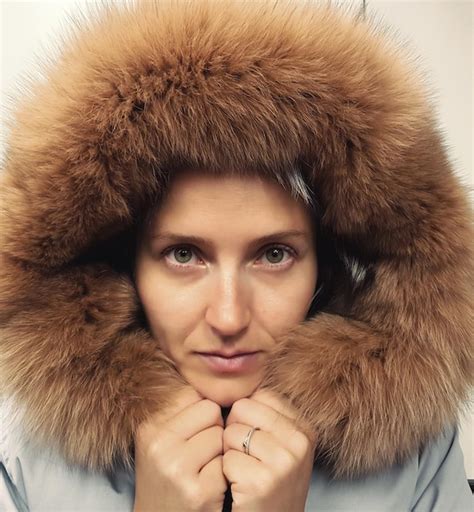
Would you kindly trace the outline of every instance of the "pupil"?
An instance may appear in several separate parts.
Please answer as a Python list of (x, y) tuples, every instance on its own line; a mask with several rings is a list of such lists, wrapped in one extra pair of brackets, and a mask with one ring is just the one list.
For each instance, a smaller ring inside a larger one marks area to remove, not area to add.
[[(267, 251), (267, 255), (270, 261), (274, 263), (279, 263), (282, 259), (283, 253), (282, 249), (278, 248), (274, 248)], [(177, 260), (181, 263), (187, 263), (190, 259), (190, 251), (185, 248), (175, 249), (175, 256)]]
[[(269, 259), (274, 263), (278, 263), (280, 262), (282, 258), (281, 257), (283, 252), (282, 249), (278, 248), (274, 248), (268, 251), (267, 250), (267, 255), (269, 255)], [(275, 260), (276, 258), (276, 262)]]
[[(176, 249), (175, 252), (176, 259), (181, 263), (185, 263), (189, 261), (190, 257), (186, 258), (186, 253), (189, 257), (189, 250), (184, 248), (180, 248), (182, 249)], [(185, 261), (181, 260), (181, 257), (183, 257)], [(184, 253), (184, 257), (183, 255)]]

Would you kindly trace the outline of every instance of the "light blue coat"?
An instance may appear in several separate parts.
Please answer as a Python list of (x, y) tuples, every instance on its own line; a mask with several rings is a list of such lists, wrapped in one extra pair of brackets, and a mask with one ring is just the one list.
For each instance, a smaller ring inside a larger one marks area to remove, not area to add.
[[(315, 467), (305, 509), (306, 512), (344, 511), (357, 512), (411, 511), (418, 512), (474, 512), (474, 502), (465, 473), (463, 455), (460, 447), (458, 426), (446, 428), (444, 435), (426, 447), (419, 456), (415, 455), (404, 464), (395, 466), (375, 476), (351, 481), (346, 480), (332, 481), (321, 467)], [(120, 469), (111, 474), (94, 473), (68, 466), (65, 461), (48, 450), (39, 448), (5, 435), (1, 438), (0, 479), (0, 512), (7, 512), (73, 512), (132, 512), (134, 500), (134, 474)]]

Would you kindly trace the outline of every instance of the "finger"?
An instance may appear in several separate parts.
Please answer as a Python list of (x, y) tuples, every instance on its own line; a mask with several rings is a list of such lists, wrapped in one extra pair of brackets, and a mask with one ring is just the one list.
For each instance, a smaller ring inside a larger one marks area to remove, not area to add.
[(219, 425), (223, 427), (223, 421), (220, 406), (214, 402), (208, 399), (203, 399), (192, 403), (170, 418), (166, 416), (164, 421), (159, 413), (153, 415), (150, 419), (148, 423), (150, 427), (152, 436), (156, 436), (158, 430), (164, 436), (168, 435), (172, 438), (176, 438), (179, 441), (188, 440), (199, 432), (214, 425)]
[(261, 462), (256, 459), (236, 450), (230, 450), (223, 455), (223, 472), (226, 478), (232, 487), (232, 494), (239, 493), (257, 495), (259, 488), (261, 488), (263, 483), (267, 483), (271, 478), (267, 468)]
[(223, 449), (225, 454), (229, 450), (233, 450), (241, 452), (256, 459), (262, 463), (272, 471), (273, 473), (275, 469), (284, 474), (289, 471), (299, 462), (292, 452), (284, 445), (278, 442), (276, 438), (271, 433), (260, 430), (255, 430), (252, 435), (249, 446), (249, 453), (246, 454), (243, 445), (243, 441), (246, 437), (250, 429), (248, 425), (234, 423), (225, 429), (223, 437)]
[(226, 422), (226, 429), (231, 425), (235, 423), (258, 427), (263, 431), (271, 433), (276, 439), (278, 443), (291, 452), (295, 457), (299, 459), (305, 455), (314, 443), (310, 439), (305, 432), (300, 429), (296, 423), (271, 407), (250, 398), (245, 398), (237, 401), (233, 404), (232, 409)]
[[(226, 492), (228, 484), (223, 472), (223, 457), (222, 453), (221, 453), (206, 464), (202, 468), (199, 473), (198, 477), (201, 482), (205, 482), (207, 486), (208, 482), (213, 482), (213, 486), (217, 492), (222, 492), (223, 494)], [(205, 487), (203, 484), (201, 487)]]
[(267, 388), (259, 389), (252, 395), (249, 398), (256, 400), (260, 403), (268, 405), (286, 417), (295, 425), (297, 430), (304, 434), (306, 438), (310, 441), (311, 445), (315, 445), (316, 441), (316, 437), (314, 431), (301, 414), (291, 403), (290, 401), (281, 395)]
[(249, 398), (271, 407), (286, 417), (291, 420), (295, 420), (298, 416), (298, 411), (287, 399), (273, 391), (269, 389), (263, 388), (264, 389), (259, 389), (250, 396)]
[(173, 397), (173, 403), (177, 406), (179, 410), (200, 400), (204, 398), (198, 391), (191, 386), (185, 386), (176, 393)]
[(177, 414), (188, 406), (203, 400), (203, 398), (192, 386), (184, 386), (172, 394), (170, 398), (169, 404), (162, 407), (151, 415), (149, 419), (150, 420), (156, 423), (165, 422)]
[(216, 457), (223, 454), (223, 429), (219, 426), (213, 426), (196, 434), (180, 447), (180, 455), (186, 461), (185, 466), (190, 473), (194, 475), (202, 470), (203, 467)]
[(252, 426), (258, 426), (260, 429), (273, 434), (280, 440), (285, 440), (287, 436), (296, 431), (297, 428), (293, 421), (272, 407), (264, 403), (259, 402), (251, 398), (244, 398), (234, 402), (231, 411), (226, 421), (226, 427), (234, 423), (239, 423)]

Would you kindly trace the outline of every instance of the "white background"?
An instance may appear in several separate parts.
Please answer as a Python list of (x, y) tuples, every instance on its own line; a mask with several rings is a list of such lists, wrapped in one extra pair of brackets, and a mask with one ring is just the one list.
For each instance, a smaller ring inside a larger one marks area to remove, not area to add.
[[(366, 13), (393, 27), (406, 44), (410, 45), (419, 56), (419, 61), (437, 97), (439, 122), (444, 131), (449, 151), (454, 167), (470, 190), (474, 191), (473, 154), (473, 60), (474, 30), (473, 25), (474, 3), (470, 1), (442, 0), (432, 1), (424, 0), (420, 1), (404, 0), (394, 1), (375, 0), (366, 2)], [(66, 30), (71, 21), (69, 15), (83, 9), (85, 5), (98, 3), (90, 0), (63, 1), (11, 1), (1, 0), (2, 35), (1, 40), (1, 99), (2, 119), (1, 131), (2, 140), (7, 132), (8, 106), (16, 96), (21, 96), (24, 78), (38, 76), (38, 58), (53, 59), (60, 44), (57, 36)], [(466, 471), (469, 478), (474, 479), (474, 413), (471, 404), (471, 410), (461, 422), (461, 445), (464, 453)], [(348, 3), (361, 4), (359, 0)], [(347, 3), (341, 0), (335, 3)]]

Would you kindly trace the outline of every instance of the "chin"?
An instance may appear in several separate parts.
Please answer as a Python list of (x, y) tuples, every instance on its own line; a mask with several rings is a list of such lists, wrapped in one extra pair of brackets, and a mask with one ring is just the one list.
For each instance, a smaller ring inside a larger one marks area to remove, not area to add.
[(233, 389), (229, 390), (223, 389), (219, 389), (214, 388), (201, 390), (201, 394), (206, 398), (213, 401), (222, 407), (230, 407), (233, 403), (242, 398), (249, 396), (253, 392), (236, 385), (234, 385)]
[(222, 407), (229, 407), (238, 400), (250, 396), (255, 391), (259, 384), (259, 382), (252, 381), (247, 383), (224, 379), (216, 379), (212, 382), (191, 383), (196, 390), (204, 397), (215, 402)]

